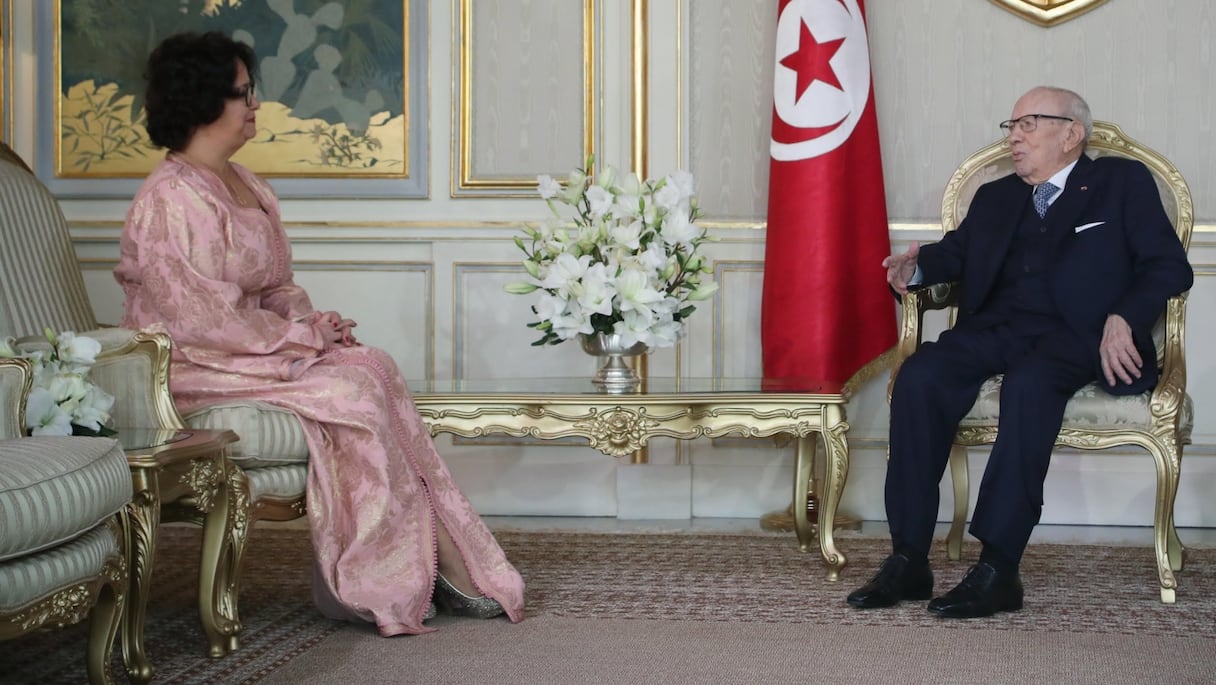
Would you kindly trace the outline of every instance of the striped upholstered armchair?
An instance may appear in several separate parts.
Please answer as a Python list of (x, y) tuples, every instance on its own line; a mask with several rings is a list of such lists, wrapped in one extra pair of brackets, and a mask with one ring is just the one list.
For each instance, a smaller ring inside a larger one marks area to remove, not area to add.
[(132, 497), (132, 484), (125, 456), (115, 440), (83, 437), (23, 438), (23, 408), (31, 381), (29, 361), (22, 359), (0, 359), (0, 640), (11, 640), (36, 630), (73, 624), (90, 619), (86, 664), (91, 684), (112, 683), (111, 657), (114, 640), (119, 629), (128, 588), (128, 570), (123, 518)]
[[(100, 327), (93, 313), (65, 220), (54, 197), (12, 150), (0, 142), (0, 337), (38, 336), (48, 326), (56, 331), (72, 330), (99, 340), (104, 349), (91, 371), (92, 380), (117, 399), (112, 411), (115, 425), (148, 428), (232, 429), (241, 439), (230, 450), (229, 495), (232, 515), (227, 569), (219, 576), (229, 579), (229, 586), (219, 593), (219, 612), (239, 631), (239, 568), (249, 531), (256, 520), (290, 520), (303, 516), (308, 453), (302, 430), (293, 414), (273, 407), (246, 403), (210, 407), (183, 418), (176, 409), (169, 392), (170, 339), (163, 334)], [(202, 514), (188, 498), (162, 506), (162, 519), (203, 523)], [(223, 643), (210, 645), (214, 657), (238, 648), (238, 636), (234, 632)]]

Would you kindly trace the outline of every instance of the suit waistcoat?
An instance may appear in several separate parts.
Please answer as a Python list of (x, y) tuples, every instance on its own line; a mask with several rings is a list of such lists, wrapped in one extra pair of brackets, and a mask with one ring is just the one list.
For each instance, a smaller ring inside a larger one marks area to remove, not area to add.
[(1040, 218), (1029, 201), (1023, 210), (999, 276), (984, 308), (984, 318), (1002, 319), (1016, 335), (1035, 335), (1045, 332), (1060, 322), (1060, 315), (1052, 300), (1049, 287), (1048, 274), (1060, 238), (1058, 226), (1053, 228), (1045, 218)]

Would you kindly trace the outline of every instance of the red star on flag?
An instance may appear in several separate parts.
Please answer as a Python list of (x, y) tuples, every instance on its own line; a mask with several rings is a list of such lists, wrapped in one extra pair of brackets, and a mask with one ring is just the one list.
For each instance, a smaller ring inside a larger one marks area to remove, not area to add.
[(839, 90), (844, 90), (829, 62), (839, 49), (844, 40), (843, 38), (820, 43), (812, 35), (805, 22), (801, 22), (799, 45), (797, 52), (791, 53), (780, 61), (781, 65), (797, 73), (797, 90), (795, 94), (795, 101), (799, 100), (813, 82), (819, 80)]

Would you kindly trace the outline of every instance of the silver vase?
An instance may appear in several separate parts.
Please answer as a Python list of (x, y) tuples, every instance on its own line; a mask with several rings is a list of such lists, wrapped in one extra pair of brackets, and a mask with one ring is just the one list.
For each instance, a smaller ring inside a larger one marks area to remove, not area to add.
[(649, 350), (644, 343), (638, 342), (628, 346), (623, 345), (622, 336), (615, 334), (594, 333), (579, 335), (583, 350), (589, 354), (604, 358), (604, 363), (590, 381), (603, 392), (614, 393), (632, 392), (640, 385), (640, 379), (627, 358), (644, 354)]

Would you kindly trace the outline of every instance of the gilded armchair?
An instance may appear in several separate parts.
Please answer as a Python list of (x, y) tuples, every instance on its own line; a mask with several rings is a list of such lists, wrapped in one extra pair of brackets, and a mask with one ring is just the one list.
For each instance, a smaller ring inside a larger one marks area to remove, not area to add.
[(24, 404), (31, 382), (31, 365), (24, 359), (0, 359), (0, 640), (11, 640), (36, 630), (70, 625), (89, 618), (86, 664), (90, 683), (112, 683), (111, 657), (114, 640), (120, 626), (128, 590), (124, 518), (133, 493), (125, 456), (114, 440), (82, 437), (24, 438)]
[[(55, 330), (72, 330), (98, 339), (104, 348), (91, 372), (92, 380), (117, 399), (112, 412), (116, 426), (178, 429), (231, 429), (241, 440), (230, 448), (228, 482), (231, 516), (228, 552), (216, 576), (226, 579), (228, 586), (218, 593), (219, 611), (233, 631), (221, 644), (210, 644), (211, 655), (219, 656), (238, 647), (240, 566), (249, 530), (257, 520), (287, 521), (303, 516), (308, 449), (297, 418), (288, 411), (260, 403), (236, 402), (211, 406), (181, 417), (169, 392), (170, 339), (166, 336), (117, 328), (100, 328), (94, 316), (65, 220), (55, 199), (13, 151), (0, 142), (0, 336), (37, 336), (46, 325)], [(203, 514), (189, 497), (162, 506), (162, 520), (203, 524)]]
[[(1173, 510), (1179, 481), (1182, 446), (1189, 443), (1193, 422), (1192, 402), (1186, 391), (1186, 365), (1184, 349), (1186, 292), (1170, 299), (1154, 330), (1161, 376), (1156, 388), (1141, 395), (1114, 397), (1091, 384), (1078, 391), (1068, 403), (1056, 446), (1095, 451), (1120, 446), (1137, 446), (1146, 449), (1154, 460), (1156, 471), (1156, 499), (1154, 515), (1154, 541), (1162, 603), (1174, 603), (1177, 583), (1174, 572), (1183, 568), (1183, 548), (1175, 530)], [(996, 439), (999, 413), (1000, 376), (984, 382), (974, 405), (961, 422), (949, 460), (954, 493), (953, 521), (946, 541), (950, 558), (960, 558), (963, 533), (969, 507), (967, 446), (991, 445)], [(1112, 155), (1136, 159), (1146, 164), (1158, 186), (1167, 213), (1185, 249), (1189, 246), (1193, 217), (1190, 192), (1184, 179), (1165, 158), (1128, 137), (1114, 124), (1096, 121), (1086, 152), (1092, 157)], [(966, 215), (971, 198), (980, 185), (1013, 172), (1008, 146), (1003, 139), (976, 152), (960, 165), (946, 186), (942, 207), (942, 231), (955, 230)], [(948, 309), (950, 325), (954, 320), (958, 291), (948, 283), (913, 291), (903, 298), (901, 331), (891, 376), (892, 385), (901, 365), (920, 345), (925, 311)]]

